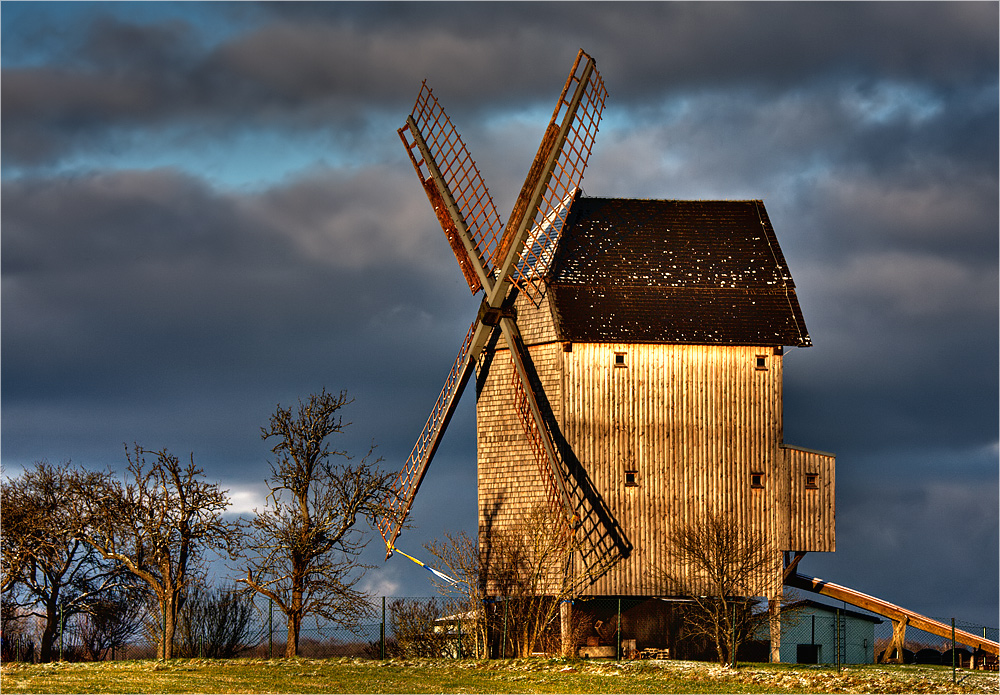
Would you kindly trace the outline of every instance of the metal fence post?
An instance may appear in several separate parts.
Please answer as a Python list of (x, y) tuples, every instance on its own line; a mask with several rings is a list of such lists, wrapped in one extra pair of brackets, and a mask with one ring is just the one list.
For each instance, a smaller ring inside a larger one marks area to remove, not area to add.
[(841, 612), (839, 608), (837, 608), (836, 613), (836, 659), (838, 672), (841, 668), (842, 657), (841, 650)]
[(60, 627), (59, 632), (59, 662), (63, 661), (63, 649), (64, 619), (64, 607), (60, 602), (59, 609), (59, 623)]
[(386, 615), (386, 597), (382, 596), (382, 608), (380, 632), (380, 657), (383, 661), (385, 658), (385, 637)]
[(269, 598), (268, 627), (269, 659), (273, 658), (273, 599)]
[(731, 667), (735, 670), (737, 667), (737, 660), (736, 651), (737, 647), (736, 642), (736, 604), (735, 600), (732, 604), (732, 613), (731, 636)]
[(620, 596), (618, 600), (617, 617), (617, 639), (616, 656), (616, 660), (621, 660), (621, 600)]
[(951, 618), (951, 631), (952, 653), (953, 684), (956, 683), (957, 676), (956, 673), (956, 645), (955, 622), (955, 618)]

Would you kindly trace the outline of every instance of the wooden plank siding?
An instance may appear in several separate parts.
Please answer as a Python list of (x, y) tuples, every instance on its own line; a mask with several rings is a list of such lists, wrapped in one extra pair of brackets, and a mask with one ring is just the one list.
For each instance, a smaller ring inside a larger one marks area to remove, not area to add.
[[(781, 429), (780, 394), (782, 357), (769, 348), (690, 345), (610, 344), (573, 344), (572, 352), (564, 353), (564, 434), (636, 549), (630, 559), (604, 577), (593, 587), (596, 594), (650, 595), (664, 591), (656, 574), (669, 563), (666, 538), (672, 528), (710, 511), (735, 510), (742, 524), (774, 539), (781, 526), (785, 457), (780, 455)], [(635, 471), (636, 485), (625, 485), (625, 471)], [(756, 369), (756, 356), (764, 354), (768, 369)], [(751, 476), (761, 474), (762, 487), (751, 487)], [(615, 353), (624, 354), (625, 366), (614, 366)]]
[[(743, 524), (763, 534), (774, 557), (769, 596), (781, 597), (781, 550), (834, 551), (834, 456), (783, 445), (782, 414), (782, 350), (757, 346), (627, 343), (565, 343), (558, 341), (550, 308), (545, 300), (538, 309), (519, 302), (518, 324), (560, 431), (632, 546), (632, 553), (583, 592), (595, 596), (647, 596), (668, 594), (661, 571), (668, 568), (667, 537), (672, 528), (709, 511), (735, 511)], [(545, 503), (546, 490), (513, 407), (510, 358), (501, 340), (477, 399), (480, 546), (485, 550), (491, 530), (515, 524), (533, 507)], [(817, 489), (806, 489), (806, 474), (816, 475)], [(615, 366), (615, 353), (624, 355), (624, 366)], [(626, 483), (627, 472), (635, 473), (635, 485)], [(753, 474), (760, 474), (760, 487), (753, 485)]]
[[(790, 479), (790, 495), (789, 508), (791, 533), (787, 549), (796, 550), (832, 552), (836, 551), (835, 530), (835, 458), (833, 454), (785, 445), (784, 452), (789, 461)], [(815, 476), (815, 486), (811, 485), (808, 476)]]

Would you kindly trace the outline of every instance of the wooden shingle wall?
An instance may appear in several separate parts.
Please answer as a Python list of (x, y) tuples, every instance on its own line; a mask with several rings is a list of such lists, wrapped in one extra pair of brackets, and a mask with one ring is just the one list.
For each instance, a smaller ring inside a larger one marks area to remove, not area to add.
[(536, 308), (524, 294), (520, 294), (517, 299), (515, 305), (517, 312), (517, 324), (526, 345), (536, 345), (555, 342), (557, 338), (552, 312), (551, 295), (546, 293), (541, 299), (539, 306)]
[[(508, 349), (496, 350), (489, 368), (489, 376), (478, 396), (477, 415), (478, 494), (480, 547), (486, 549), (488, 534), (494, 529), (510, 527), (525, 519), (532, 508), (546, 505), (548, 490), (514, 408), (513, 367)], [(547, 394), (559, 394), (561, 346), (550, 343), (546, 345), (529, 348), (530, 357)], [(559, 400), (551, 404), (557, 418), (561, 416)]]

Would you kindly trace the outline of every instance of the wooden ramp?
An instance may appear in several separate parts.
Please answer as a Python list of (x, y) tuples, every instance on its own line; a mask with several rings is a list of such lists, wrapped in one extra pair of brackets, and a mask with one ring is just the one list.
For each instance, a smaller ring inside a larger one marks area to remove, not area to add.
[(791, 573), (784, 582), (787, 586), (827, 596), (891, 619), (893, 623), (893, 638), (891, 647), (896, 647), (901, 655), (907, 625), (949, 640), (954, 636), (956, 642), (982, 650), (993, 655), (1000, 656), (1000, 643), (973, 634), (959, 629), (953, 630), (952, 626), (926, 617), (882, 600), (824, 580), (795, 573)]

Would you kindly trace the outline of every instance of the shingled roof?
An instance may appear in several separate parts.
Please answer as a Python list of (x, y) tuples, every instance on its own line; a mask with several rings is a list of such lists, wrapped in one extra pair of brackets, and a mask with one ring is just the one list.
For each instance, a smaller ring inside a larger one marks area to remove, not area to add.
[(777, 346), (811, 346), (792, 280), (762, 201), (694, 201), (597, 198), (578, 197), (574, 202), (546, 276), (546, 287), (551, 299), (557, 332), (562, 340), (586, 342), (653, 342)]

